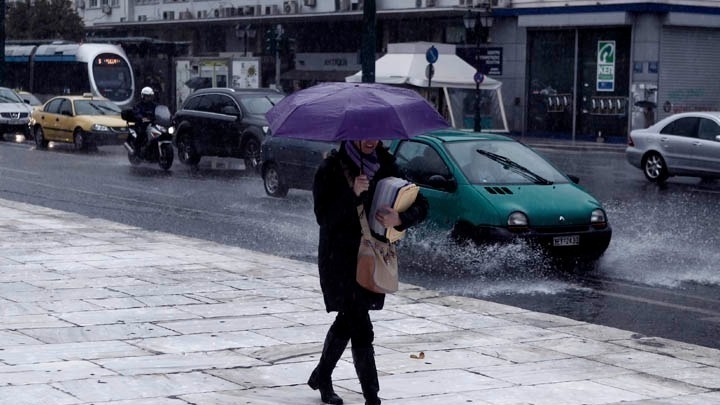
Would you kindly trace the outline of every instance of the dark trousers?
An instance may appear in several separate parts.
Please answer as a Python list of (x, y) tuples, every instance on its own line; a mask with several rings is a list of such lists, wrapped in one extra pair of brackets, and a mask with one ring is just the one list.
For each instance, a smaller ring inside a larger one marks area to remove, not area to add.
[(334, 322), (329, 330), (336, 336), (341, 339), (350, 340), (353, 348), (371, 348), (374, 338), (374, 333), (368, 310), (360, 308), (350, 308), (350, 309), (339, 311)]

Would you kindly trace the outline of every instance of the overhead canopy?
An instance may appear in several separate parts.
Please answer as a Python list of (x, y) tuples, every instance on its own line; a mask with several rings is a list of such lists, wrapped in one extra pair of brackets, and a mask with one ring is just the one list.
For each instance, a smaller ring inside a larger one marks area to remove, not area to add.
[[(447, 87), (458, 88), (468, 88), (475, 89), (476, 85), (474, 78), (477, 70), (455, 54), (455, 45), (424, 42), (416, 42), (412, 43), (405, 43), (389, 44), (387, 53), (375, 61), (375, 82), (387, 84), (408, 84), (420, 87), (428, 87), (428, 80), (426, 76), (426, 70), (428, 63), (426, 59), (426, 52), (431, 46), (435, 46), (439, 52), (439, 56), (434, 65), (434, 74), (430, 82), (430, 87), (437, 88)], [(484, 90), (492, 90), (497, 89), (501, 86), (500, 82), (485, 75), (480, 87)], [(344, 79), (348, 82), (362, 82), (362, 70)]]

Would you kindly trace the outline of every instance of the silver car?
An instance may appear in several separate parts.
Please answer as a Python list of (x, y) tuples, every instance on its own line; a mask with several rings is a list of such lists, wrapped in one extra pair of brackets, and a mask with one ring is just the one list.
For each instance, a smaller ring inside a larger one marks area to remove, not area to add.
[(633, 130), (629, 136), (626, 156), (629, 163), (641, 169), (648, 180), (652, 182), (662, 182), (671, 176), (692, 176), (710, 179), (715, 178), (720, 178), (720, 112), (689, 112), (672, 115), (645, 129)]
[(13, 90), (4, 87), (0, 87), (0, 141), (4, 140), (4, 134), (22, 133), (27, 137), (29, 134), (29, 124), (31, 107), (22, 100)]

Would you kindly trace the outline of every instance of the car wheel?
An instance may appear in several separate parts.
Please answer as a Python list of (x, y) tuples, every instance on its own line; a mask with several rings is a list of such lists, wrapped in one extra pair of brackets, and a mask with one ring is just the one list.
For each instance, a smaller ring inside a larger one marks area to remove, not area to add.
[(83, 131), (80, 129), (76, 129), (74, 133), (73, 134), (73, 143), (76, 151), (88, 150), (88, 145), (85, 138)]
[(643, 171), (645, 176), (649, 181), (654, 182), (662, 182), (668, 178), (668, 173), (666, 165), (664, 160), (660, 154), (654, 152), (647, 155), (643, 160)]
[(38, 125), (35, 129), (34, 132), (34, 140), (36, 144), (37, 149), (44, 149), (48, 147), (49, 141), (46, 140), (44, 136), (44, 132), (41, 126)]
[(242, 146), (242, 155), (244, 159), (246, 170), (259, 170), (261, 161), (260, 143), (258, 139), (253, 136), (249, 136)]
[(185, 135), (180, 137), (177, 143), (178, 155), (179, 159), (183, 164), (190, 165), (197, 165), (202, 157), (196, 153), (192, 145), (188, 136)]
[(264, 166), (262, 175), (265, 191), (269, 196), (281, 198), (286, 196), (288, 192), (288, 188), (282, 180), (277, 165), (273, 163), (270, 163)]

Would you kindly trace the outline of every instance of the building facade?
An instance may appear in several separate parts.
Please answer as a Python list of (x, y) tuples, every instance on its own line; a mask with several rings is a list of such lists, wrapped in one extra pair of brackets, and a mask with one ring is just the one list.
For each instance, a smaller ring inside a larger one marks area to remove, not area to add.
[[(568, 139), (624, 142), (630, 130), (646, 126), (668, 115), (679, 111), (720, 109), (720, 54), (714, 50), (720, 38), (720, 4), (716, 1), (600, 1), (462, 0), (377, 0), (377, 56), (384, 54), (389, 43), (421, 41), (456, 44), (459, 55), (482, 71), (503, 83), (504, 103), (511, 131), (529, 136), (538, 135)], [(187, 56), (211, 56), (229, 53), (260, 58), (263, 87), (275, 82), (276, 56), (265, 50), (267, 30), (280, 24), (291, 42), (291, 50), (280, 55), (281, 84), (288, 90), (317, 82), (341, 80), (360, 69), (359, 53), (362, 28), (363, 0), (75, 0), (78, 12), (85, 21), (89, 37), (146, 37), (161, 41), (187, 44)], [(490, 13), (493, 26), (484, 28), (486, 35), (463, 24), (469, 11), (475, 15)], [(160, 78), (172, 82), (171, 77)]]

